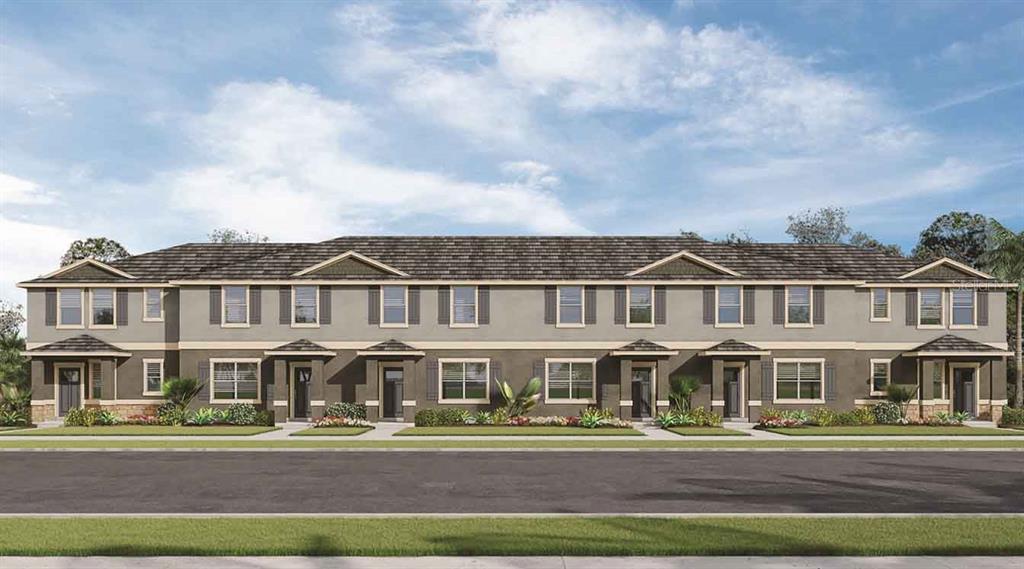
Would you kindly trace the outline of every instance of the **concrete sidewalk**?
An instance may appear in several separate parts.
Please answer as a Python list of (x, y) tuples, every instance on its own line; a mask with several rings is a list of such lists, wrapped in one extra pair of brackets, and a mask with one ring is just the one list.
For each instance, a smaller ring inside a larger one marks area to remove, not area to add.
[(0, 557), (0, 566), (23, 569), (133, 569), (141, 566), (150, 569), (169, 569), (188, 566), (215, 567), (219, 569), (387, 569), (398, 567), (415, 567), (419, 569), (592, 569), (596, 567), (648, 569), (809, 569), (826, 568), (849, 569), (859, 568), (900, 569), (948, 569), (952, 568), (999, 569), (1024, 566), (1024, 557), (375, 557), (92, 557), (64, 557), (44, 558), (22, 557)]

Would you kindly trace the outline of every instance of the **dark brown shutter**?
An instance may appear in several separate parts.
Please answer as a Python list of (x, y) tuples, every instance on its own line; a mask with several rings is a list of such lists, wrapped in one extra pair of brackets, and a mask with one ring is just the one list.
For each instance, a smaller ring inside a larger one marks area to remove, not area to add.
[(45, 326), (56, 326), (57, 322), (57, 290), (54, 288), (49, 288), (45, 290)]
[(743, 325), (754, 325), (756, 322), (756, 288), (753, 286), (743, 286), (743, 297), (742, 301), (743, 305)]
[(257, 285), (249, 286), (249, 320), (250, 324), (261, 324), (262, 305), (261, 298), (261, 287)]
[(420, 319), (421, 306), (420, 299), (420, 286), (408, 286), (408, 299), (409, 303), (408, 310), (408, 325), (420, 325)]
[(544, 293), (544, 323), (548, 325), (552, 325), (556, 324), (557, 314), (557, 287), (553, 286), (545, 286)]
[(426, 396), (428, 401), (434, 402), (438, 401), (439, 373), (439, 363), (437, 358), (429, 356), (426, 360)]
[(980, 326), (989, 326), (989, 298), (988, 291), (982, 290), (977, 290), (977, 324)]
[(330, 325), (332, 322), (332, 287), (329, 285), (321, 285), (318, 290), (319, 294), (319, 323), (322, 325)]
[(773, 289), (773, 325), (783, 325), (785, 322), (785, 288), (782, 286), (775, 286)]
[(595, 324), (597, 323), (597, 294), (596, 286), (586, 286), (584, 290), (584, 300), (585, 308), (584, 323), (588, 325)]
[(826, 313), (825, 292), (825, 288), (821, 286), (812, 287), (813, 319), (813, 324), (818, 325), (824, 325), (826, 321), (825, 318)]
[(715, 303), (715, 286), (705, 286), (703, 289), (703, 324), (708, 325), (713, 325), (715, 322), (715, 312), (716, 308)]
[(616, 286), (614, 293), (614, 324), (619, 325), (626, 325), (626, 286)]
[(773, 375), (774, 370), (772, 360), (762, 360), (762, 391), (761, 398), (763, 406), (766, 406), (772, 402), (773, 398), (773, 390), (774, 386)]
[(835, 401), (837, 397), (835, 366), (833, 363), (825, 363), (824, 374), (825, 389), (824, 398), (828, 401)]
[(208, 360), (199, 361), (198, 368), (198, 377), (200, 385), (200, 392), (197, 397), (201, 403), (210, 402), (211, 374), (210, 364)]
[(546, 364), (544, 360), (535, 360), (533, 367), (533, 377), (540, 379), (541, 381), (540, 393), (542, 394), (542, 400), (546, 400), (545, 371)]
[(380, 312), (381, 308), (380, 298), (381, 292), (380, 286), (373, 285), (368, 286), (367, 303), (368, 325), (379, 325), (381, 321), (381, 316)]
[(657, 325), (663, 325), (667, 323), (667, 295), (665, 286), (654, 286), (654, 323)]
[(291, 315), (292, 302), (291, 295), (291, 286), (280, 286), (279, 291), (279, 324), (284, 325), (291, 325), (292, 316)]
[(121, 326), (126, 326), (128, 323), (128, 289), (116, 289), (116, 325)]
[(489, 286), (479, 286), (477, 291), (478, 295), (477, 320), (479, 325), (490, 325), (490, 303)]
[(905, 324), (908, 326), (916, 326), (918, 309), (917, 303), (918, 299), (917, 294), (917, 289), (913, 288), (905, 289)]
[(438, 286), (438, 293), (437, 320), (439, 325), (449, 325), (450, 321), (450, 286)]
[(494, 361), (492, 360), (489, 365), (490, 369), (491, 379), (493, 381), (500, 381), (503, 379), (502, 372), (502, 363), (499, 361)]
[(222, 321), (221, 316), (221, 288), (218, 286), (210, 286), (209, 291), (209, 323), (211, 324), (220, 325)]

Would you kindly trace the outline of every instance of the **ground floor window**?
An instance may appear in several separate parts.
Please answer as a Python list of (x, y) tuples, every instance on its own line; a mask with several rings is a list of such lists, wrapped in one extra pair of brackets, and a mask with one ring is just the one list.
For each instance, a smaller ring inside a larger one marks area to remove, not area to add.
[(164, 359), (143, 359), (144, 391), (144, 395), (162, 395), (162, 385), (164, 377)]
[(549, 402), (568, 402), (579, 401), (588, 402), (594, 400), (595, 364), (594, 359), (572, 360), (547, 360), (547, 388), (545, 400)]
[(933, 393), (933, 399), (946, 400), (947, 396), (946, 391), (945, 370), (943, 362), (934, 362), (932, 369)]
[(95, 399), (101, 399), (102, 387), (103, 380), (102, 373), (102, 367), (100, 362), (94, 361), (90, 363), (90, 375), (89, 390), (90, 398)]
[(885, 395), (887, 387), (890, 381), (890, 361), (883, 359), (873, 359), (870, 361), (871, 385), (871, 395)]
[(259, 399), (259, 360), (223, 360), (212, 362), (213, 380), (213, 386), (211, 400), (215, 402), (220, 401), (250, 401)]
[(795, 360), (777, 359), (776, 364), (776, 400), (788, 400), (796, 402), (820, 402), (822, 398), (822, 389), (824, 360)]
[(489, 384), (488, 380), (489, 368), (489, 360), (483, 359), (473, 360), (440, 360), (441, 374), (441, 402), (489, 402)]

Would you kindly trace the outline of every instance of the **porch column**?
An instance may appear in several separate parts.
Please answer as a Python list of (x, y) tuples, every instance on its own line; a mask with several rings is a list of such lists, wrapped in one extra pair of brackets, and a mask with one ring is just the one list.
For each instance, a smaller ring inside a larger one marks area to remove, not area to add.
[(746, 369), (747, 385), (745, 386), (746, 399), (743, 403), (747, 410), (746, 416), (749, 421), (753, 421), (755, 413), (759, 418), (759, 411), (761, 407), (750, 405), (750, 401), (761, 401), (762, 397), (762, 371), (759, 359), (746, 360)]
[(627, 420), (631, 419), (632, 415), (632, 404), (631, 400), (632, 394), (631, 384), (632, 380), (632, 360), (623, 357), (620, 361), (620, 389), (618, 405), (620, 418)]
[[(403, 380), (403, 403), (402, 412), (403, 420), (411, 423), (414, 419), (416, 409), (418, 388), (418, 379), (416, 376), (416, 369), (415, 360), (411, 359), (402, 360)], [(404, 401), (414, 402), (413, 405), (405, 406)]]
[(274, 413), (276, 422), (286, 422), (288, 419), (288, 402), (290, 398), (288, 379), (287, 362), (284, 358), (278, 357), (273, 358), (273, 378), (272, 401), (269, 402), (270, 408)]
[(310, 362), (312, 370), (312, 374), (310, 390), (311, 409), (314, 420), (322, 419), (324, 413), (325, 405), (324, 372), (324, 360), (321, 358), (315, 358)]
[(1007, 361), (1007, 357), (1001, 357), (991, 361), (991, 386), (992, 412), (992, 420), (998, 422), (1001, 418), (1004, 404), (1001, 402), (1007, 400), (1007, 377), (1006, 373)]
[(366, 358), (365, 373), (365, 378), (364, 401), (367, 407), (367, 419), (371, 421), (377, 421), (380, 415), (379, 376), (379, 364), (378, 360), (371, 358)]
[(657, 361), (655, 396), (655, 405), (654, 414), (663, 411), (667, 411), (670, 405), (669, 395), (670, 391), (670, 366), (667, 358), (662, 358)]
[(925, 418), (932, 416), (935, 410), (934, 398), (937, 396), (934, 392), (933, 377), (935, 366), (938, 365), (937, 360), (931, 359), (921, 358), (918, 364), (919, 368), (919, 382), (920, 390), (919, 405), (920, 409), (918, 417)]
[(102, 381), (101, 386), (101, 400), (110, 401), (117, 399), (117, 395), (115, 391), (115, 372), (116, 360), (111, 358), (100, 360), (100, 372)]
[(724, 361), (719, 358), (712, 358), (712, 365), (711, 403), (711, 410), (716, 411), (719, 415), (724, 414), (725, 395), (724, 388)]

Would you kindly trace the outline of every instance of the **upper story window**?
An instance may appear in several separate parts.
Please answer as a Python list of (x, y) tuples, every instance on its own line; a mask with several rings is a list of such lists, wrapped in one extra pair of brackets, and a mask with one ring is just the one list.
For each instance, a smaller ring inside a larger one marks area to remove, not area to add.
[(921, 327), (941, 327), (943, 324), (943, 291), (939, 288), (925, 288), (918, 291), (919, 297), (919, 308), (918, 325)]
[(558, 289), (558, 310), (557, 325), (565, 327), (584, 326), (584, 286), (560, 286)]
[(811, 293), (812, 287), (808, 286), (786, 286), (786, 326), (811, 326), (812, 318), (812, 314)]
[(381, 296), (382, 308), (381, 315), (382, 313), (381, 326), (403, 327), (408, 325), (407, 314), (407, 287), (403, 286), (383, 286)]
[(248, 291), (246, 286), (222, 286), (223, 296), (223, 318), (222, 325), (229, 326), (244, 326), (248, 325)]
[(451, 326), (467, 326), (471, 327), (477, 325), (477, 287), (473, 286), (452, 286)]
[(293, 325), (300, 326), (314, 326), (318, 324), (318, 286), (292, 286), (293, 296)]
[(98, 288), (90, 290), (91, 321), (90, 327), (114, 327), (115, 323), (115, 293), (113, 288)]
[(58, 294), (58, 327), (83, 327), (83, 298), (84, 294), (83, 289), (77, 288), (60, 288)]
[(890, 292), (888, 288), (871, 288), (871, 314), (870, 321), (877, 322), (891, 321), (890, 310)]
[(144, 288), (143, 299), (144, 304), (143, 311), (143, 321), (164, 321), (163, 290), (159, 288)]
[(776, 359), (776, 382), (775, 401), (811, 402), (823, 402), (822, 395), (823, 371), (824, 361), (815, 359), (801, 360)]
[(871, 395), (885, 395), (887, 386), (890, 381), (890, 368), (891, 364), (890, 360), (882, 359), (870, 359), (871, 377)]
[(627, 289), (628, 300), (627, 321), (627, 326), (654, 326), (654, 298), (652, 286), (629, 286)]
[(489, 403), (489, 359), (465, 359), (463, 360), (440, 360), (441, 402), (458, 403)]
[(545, 400), (549, 402), (569, 402), (588, 403), (594, 401), (595, 383), (595, 359), (549, 359), (547, 363), (547, 371)]
[(735, 326), (737, 327), (742, 325), (742, 307), (741, 303), (742, 293), (742, 287), (738, 286), (720, 286), (716, 288), (717, 294), (717, 308), (716, 325), (724, 327)]
[(950, 293), (951, 299), (951, 327), (974, 327), (976, 324), (975, 293), (975, 289), (952, 289)]

